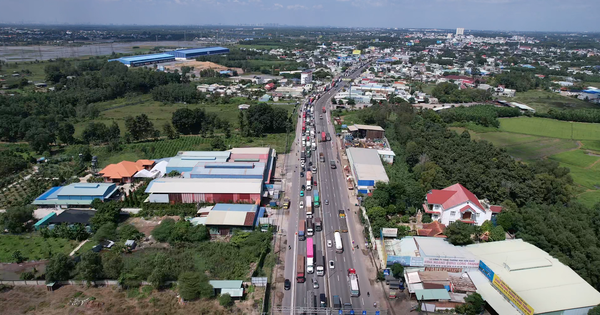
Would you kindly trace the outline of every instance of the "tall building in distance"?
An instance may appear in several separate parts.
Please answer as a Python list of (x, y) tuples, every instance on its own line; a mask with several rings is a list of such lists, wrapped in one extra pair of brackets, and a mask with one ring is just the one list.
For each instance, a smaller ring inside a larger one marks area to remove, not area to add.
[(464, 28), (457, 28), (456, 31), (456, 36), (460, 36), (464, 35)]

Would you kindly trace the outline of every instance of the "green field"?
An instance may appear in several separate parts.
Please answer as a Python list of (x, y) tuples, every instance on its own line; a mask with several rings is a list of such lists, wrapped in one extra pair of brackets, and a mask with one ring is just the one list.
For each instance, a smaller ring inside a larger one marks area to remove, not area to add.
[(517, 92), (515, 97), (508, 100), (510, 101), (519, 102), (527, 105), (539, 112), (546, 112), (550, 109), (555, 108), (563, 109), (576, 108), (598, 108), (598, 106), (588, 102), (575, 98), (562, 96), (554, 92), (534, 90), (523, 92)]
[(12, 255), (18, 249), (26, 260), (38, 260), (45, 259), (49, 250), (53, 253), (61, 252), (67, 254), (67, 255), (77, 246), (78, 242), (57, 238), (52, 238), (44, 239), (43, 237), (31, 234), (25, 235), (4, 235), (0, 236), (0, 262), (14, 262)]
[(519, 117), (515, 118), (504, 118), (500, 119), (500, 130), (507, 132), (524, 134), (562, 139), (583, 140), (600, 140), (600, 124), (574, 122), (562, 121), (544, 118), (524, 117)]

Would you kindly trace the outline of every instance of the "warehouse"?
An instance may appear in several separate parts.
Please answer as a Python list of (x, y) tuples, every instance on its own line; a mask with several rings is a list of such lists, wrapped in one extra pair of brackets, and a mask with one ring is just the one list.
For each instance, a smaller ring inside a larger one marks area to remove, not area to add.
[(359, 193), (368, 194), (375, 188), (377, 182), (381, 182), (388, 183), (389, 179), (383, 166), (380, 156), (376, 150), (361, 148), (347, 148), (347, 154), (353, 177)]
[(208, 213), (205, 224), (209, 229), (211, 235), (227, 235), (232, 233), (233, 229), (240, 229), (248, 231), (252, 231), (256, 227), (258, 227), (259, 222), (258, 218), (263, 217), (265, 212), (265, 208), (254, 204), (232, 204), (218, 203)]
[(32, 204), (42, 207), (60, 207), (64, 208), (73, 207), (90, 207), (91, 203), (96, 199), (103, 201), (112, 197), (116, 194), (118, 190), (116, 185), (111, 183), (74, 183), (69, 185), (53, 187), (35, 199)]
[(261, 179), (265, 178), (265, 163), (204, 163), (200, 162), (193, 168), (194, 169), (183, 177), (196, 178), (238, 178)]
[(382, 127), (378, 126), (364, 125), (355, 124), (351, 126), (348, 126), (348, 130), (354, 138), (359, 139), (372, 139), (370, 140), (379, 139), (383, 139), (385, 136), (385, 131)]
[(191, 172), (196, 165), (201, 162), (216, 162), (220, 163), (228, 161), (231, 153), (230, 151), (181, 151), (174, 157), (170, 158), (166, 167), (166, 173), (168, 174), (172, 171), (176, 171), (180, 173)]
[(172, 204), (181, 203), (201, 203), (205, 202), (210, 203), (225, 202), (240, 203), (238, 202), (251, 203), (259, 203), (263, 190), (263, 179), (236, 179), (214, 178), (162, 178), (151, 181), (145, 191), (149, 195), (149, 202), (158, 203), (168, 203)]
[(600, 293), (574, 271), (546, 252), (520, 239), (476, 244), (467, 246), (466, 250), (481, 261), (478, 270), (467, 272), (477, 287), (477, 291), (494, 310), (499, 314), (588, 314), (588, 310), (600, 304)]
[(139, 66), (155, 64), (159, 63), (175, 61), (175, 57), (173, 55), (166, 53), (160, 53), (158, 54), (143, 55), (122, 57), (117, 59), (110, 59), (107, 61), (116, 61), (120, 62), (129, 67), (135, 67)]
[(228, 48), (220, 47), (208, 47), (206, 48), (200, 48), (184, 49), (167, 52), (167, 54), (174, 56), (177, 60), (181, 60), (190, 59), (202, 56), (221, 54), (226, 54), (230, 51)]

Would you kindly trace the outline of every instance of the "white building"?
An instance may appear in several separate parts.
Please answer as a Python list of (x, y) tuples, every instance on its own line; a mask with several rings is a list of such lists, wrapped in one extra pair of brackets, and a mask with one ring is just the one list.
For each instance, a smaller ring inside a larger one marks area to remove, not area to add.
[(456, 31), (456, 36), (459, 36), (464, 35), (464, 28), (457, 28)]
[(465, 223), (472, 224), (479, 226), (483, 224), (486, 220), (491, 220), (492, 216), (500, 212), (503, 207), (490, 205), (487, 201), (478, 199), (475, 195), (460, 184), (458, 183), (441, 190), (433, 190), (428, 193), (426, 197), (425, 204), (423, 204), (424, 211), (432, 216), (432, 219), (438, 221), (446, 226), (456, 221), (461, 221)]
[(301, 84), (310, 84), (312, 81), (312, 71), (308, 70), (307, 71), (303, 71), (301, 74)]

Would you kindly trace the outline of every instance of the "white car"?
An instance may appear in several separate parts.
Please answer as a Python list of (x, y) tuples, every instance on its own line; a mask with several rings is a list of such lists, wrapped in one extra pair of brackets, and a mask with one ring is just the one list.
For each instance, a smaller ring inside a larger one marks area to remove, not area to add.
[(331, 240), (327, 240), (327, 247), (331, 248), (332, 246), (332, 241)]
[(302, 160), (301, 165), (302, 168), (303, 166), (304, 168), (305, 164)]
[(331, 260), (329, 262), (329, 267), (330, 269), (334, 269), (335, 267), (334, 266), (334, 262), (335, 261)]
[(301, 201), (299, 203), (299, 208), (302, 209), (304, 208), (304, 203), (305, 202)]
[(313, 165), (312, 167), (312, 171), (314, 172), (318, 171), (317, 170), (316, 166)]
[(319, 288), (319, 284), (318, 284), (317, 280), (313, 279), (313, 287), (314, 289), (318, 289)]

